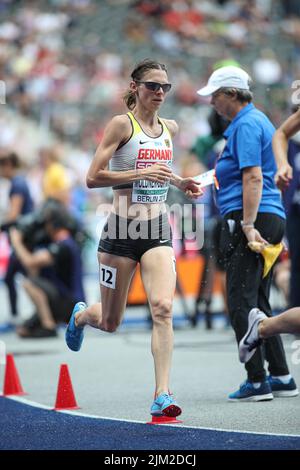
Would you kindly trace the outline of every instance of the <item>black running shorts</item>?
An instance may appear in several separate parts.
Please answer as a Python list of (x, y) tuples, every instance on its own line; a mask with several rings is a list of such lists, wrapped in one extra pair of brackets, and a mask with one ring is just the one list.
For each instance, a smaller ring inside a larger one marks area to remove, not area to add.
[(154, 219), (140, 221), (135, 219), (129, 219), (123, 218), (114, 213), (111, 213), (103, 229), (99, 244), (98, 251), (108, 253), (119, 256), (127, 257), (139, 262), (143, 254), (147, 251), (156, 247), (167, 246), (172, 247), (172, 233), (167, 214), (165, 213)]

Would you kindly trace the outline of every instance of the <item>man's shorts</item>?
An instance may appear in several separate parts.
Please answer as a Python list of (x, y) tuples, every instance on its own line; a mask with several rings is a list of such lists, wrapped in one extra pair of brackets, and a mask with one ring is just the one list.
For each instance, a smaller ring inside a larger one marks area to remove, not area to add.
[(165, 213), (156, 218), (141, 221), (134, 219), (129, 219), (123, 218), (114, 213), (111, 213), (102, 232), (99, 244), (98, 251), (120, 256), (127, 257), (139, 262), (144, 253), (153, 248), (164, 246), (172, 247), (172, 233), (167, 214)]

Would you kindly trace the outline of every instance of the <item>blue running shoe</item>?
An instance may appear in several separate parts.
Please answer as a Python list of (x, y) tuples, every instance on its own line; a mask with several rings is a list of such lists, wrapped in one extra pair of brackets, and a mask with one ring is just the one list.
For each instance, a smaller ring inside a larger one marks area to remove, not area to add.
[(152, 404), (150, 412), (152, 416), (162, 416), (175, 417), (180, 415), (182, 411), (181, 409), (175, 401), (170, 394), (164, 393), (156, 397), (156, 398)]
[(272, 400), (273, 396), (270, 384), (267, 380), (261, 383), (260, 387), (256, 389), (250, 381), (246, 380), (246, 381), (242, 383), (239, 389), (235, 392), (230, 394), (227, 398), (231, 401), (251, 401), (255, 402), (262, 401)]
[(270, 385), (274, 397), (293, 397), (298, 396), (299, 392), (297, 388), (296, 384), (293, 378), (291, 377), (290, 381), (286, 384), (279, 379), (274, 377), (270, 375), (267, 379)]
[(66, 330), (65, 335), (65, 339), (68, 346), (72, 351), (79, 351), (81, 347), (84, 336), (84, 332), (83, 331), (84, 327), (76, 327), (75, 322), (75, 314), (79, 311), (85, 310), (88, 306), (83, 302), (79, 302), (75, 304), (75, 305)]

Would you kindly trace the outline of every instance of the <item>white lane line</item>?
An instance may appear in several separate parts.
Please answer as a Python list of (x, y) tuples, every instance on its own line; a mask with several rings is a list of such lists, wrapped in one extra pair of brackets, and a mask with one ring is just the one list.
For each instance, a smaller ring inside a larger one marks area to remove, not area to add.
[[(290, 434), (259, 432), (255, 431), (237, 430), (196, 426), (189, 426), (180, 423), (176, 424), (165, 424), (160, 426), (166, 426), (177, 427), (188, 429), (197, 429), (211, 431), (217, 431), (231, 433), (251, 434), (258, 435), (266, 436), (289, 437), (294, 437), (299, 438), (300, 436), (299, 434)], [(72, 416), (76, 416), (94, 419), (98, 419), (114, 421), (123, 422), (142, 424), (146, 424), (146, 421), (142, 421), (125, 419), (106, 417), (104, 416), (92, 415), (70, 410), (59, 410), (58, 413), (68, 414)], [(48, 410), (53, 411), (53, 407), (51, 407), (34, 402), (18, 396), (6, 396), (6, 398), (34, 407)]]
[(28, 400), (19, 396), (14, 396), (11, 395), (3, 397), (6, 398), (34, 407), (49, 410), (53, 410), (53, 406), (51, 409), (51, 407)]

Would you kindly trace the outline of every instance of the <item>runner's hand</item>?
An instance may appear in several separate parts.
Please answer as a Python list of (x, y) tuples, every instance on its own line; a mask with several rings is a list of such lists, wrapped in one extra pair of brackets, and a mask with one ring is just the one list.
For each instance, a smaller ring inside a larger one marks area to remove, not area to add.
[(142, 170), (141, 171), (141, 179), (143, 179), (151, 181), (160, 183), (164, 183), (169, 179), (170, 179), (172, 175), (172, 171), (171, 170), (168, 166), (164, 164), (157, 163)]
[(277, 172), (275, 176), (275, 182), (277, 186), (280, 190), (284, 190), (288, 187), (293, 176), (293, 170), (291, 166), (287, 163), (286, 163), (280, 167)]
[(200, 186), (199, 182), (198, 182), (191, 177), (187, 177), (182, 179), (179, 186), (179, 189), (183, 191), (187, 197), (194, 199), (196, 199), (204, 194), (204, 193)]

